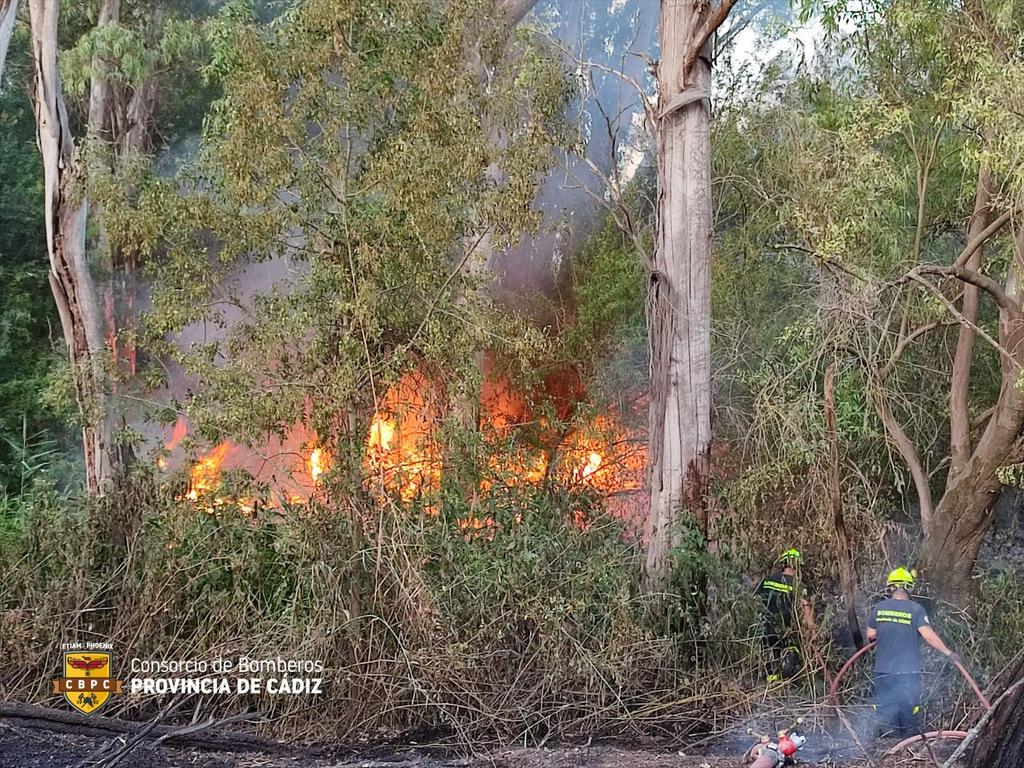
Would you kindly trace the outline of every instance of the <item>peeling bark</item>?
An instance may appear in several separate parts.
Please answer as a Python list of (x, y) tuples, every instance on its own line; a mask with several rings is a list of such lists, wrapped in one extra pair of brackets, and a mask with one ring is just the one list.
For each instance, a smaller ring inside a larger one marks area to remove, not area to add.
[(17, 12), (18, 0), (0, 0), (0, 89), (2, 89), (2, 80), (5, 63), (10, 41), (12, 35)]
[(711, 7), (682, 0), (662, 0), (660, 18), (660, 45), (662, 57), (658, 72), (659, 104), (664, 107), (656, 120), (655, 133), (658, 162), (656, 213), (658, 224), (648, 306), (651, 364), (651, 393), (649, 419), (650, 512), (645, 527), (648, 589), (665, 587), (670, 573), (669, 557), (679, 519), (686, 513), (706, 532), (706, 494), (710, 468), (711, 420), (710, 371), (710, 260), (712, 241), (712, 220), (710, 178), (710, 34), (702, 38)]
[(29, 0), (29, 6), (36, 79), (36, 114), (38, 142), (44, 166), (44, 213), (50, 270), (49, 281), (57, 306), (72, 368), (77, 402), (81, 413), (87, 489), (92, 493), (102, 493), (111, 477), (114, 465), (114, 444), (112, 423), (107, 414), (104, 370), (105, 354), (102, 313), (94, 280), (89, 268), (86, 245), (89, 203), (83, 192), (82, 175), (63, 97), (58, 67), (58, 36), (59, 0)]

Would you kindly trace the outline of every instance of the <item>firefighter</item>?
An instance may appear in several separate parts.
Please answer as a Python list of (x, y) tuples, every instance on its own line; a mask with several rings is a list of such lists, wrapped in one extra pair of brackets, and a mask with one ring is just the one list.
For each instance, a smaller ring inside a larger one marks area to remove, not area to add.
[(920, 733), (918, 718), (920, 711), (922, 660), (921, 640), (954, 662), (959, 664), (959, 656), (948, 648), (932, 627), (925, 609), (909, 597), (914, 585), (914, 573), (900, 566), (888, 575), (887, 582), (889, 596), (876, 604), (869, 613), (867, 636), (869, 640), (876, 640), (874, 693), (876, 712), (882, 736), (905, 736)]
[(800, 643), (801, 630), (798, 619), (794, 618), (794, 608), (799, 604), (805, 631), (813, 632), (815, 625), (813, 609), (798, 573), (802, 555), (796, 548), (790, 548), (782, 553), (772, 574), (761, 581), (757, 591), (764, 603), (763, 625), (764, 631), (763, 638), (766, 660), (768, 683), (793, 677), (801, 666)]

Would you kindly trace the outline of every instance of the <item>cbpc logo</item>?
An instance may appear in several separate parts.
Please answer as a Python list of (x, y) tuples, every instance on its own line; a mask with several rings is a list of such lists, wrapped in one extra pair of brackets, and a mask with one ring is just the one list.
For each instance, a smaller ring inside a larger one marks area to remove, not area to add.
[(61, 694), (72, 707), (86, 715), (91, 715), (103, 707), (112, 695), (123, 693), (121, 680), (115, 679), (112, 675), (113, 658), (110, 643), (67, 643), (63, 648), (63, 668), (64, 676), (53, 680), (52, 694)]

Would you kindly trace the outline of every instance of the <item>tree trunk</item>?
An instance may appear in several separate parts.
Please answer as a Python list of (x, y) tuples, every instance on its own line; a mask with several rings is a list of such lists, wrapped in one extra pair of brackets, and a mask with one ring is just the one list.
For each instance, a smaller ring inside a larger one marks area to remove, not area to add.
[[(492, 226), (469, 233), (463, 240), (464, 259), (461, 269), (462, 287), (454, 298), (455, 306), (464, 307), (470, 302), (466, 291), (466, 284), (477, 286), (488, 269), (494, 252), (494, 232)], [(483, 350), (477, 350), (474, 354), (474, 364), (478, 375), (473, 384), (457, 394), (449, 404), (459, 426), (467, 432), (476, 432), (480, 425), (480, 414), (481, 386), (485, 354)], [(538, 0), (501, 0), (496, 5), (496, 12), (501, 14), (506, 35), (502, 41), (510, 40), (516, 27), (536, 4)], [(481, 36), (466, 52), (467, 63), (481, 89), (488, 88), (489, 67)], [(508, 135), (487, 115), (483, 115), (483, 127), (489, 143), (496, 147), (504, 147), (508, 141)], [(501, 170), (495, 162), (486, 168), (486, 174), (491, 182), (497, 186), (504, 180)], [(484, 25), (490, 24), (490, 20), (483, 20)]]
[(2, 90), (2, 81), (5, 62), (17, 12), (17, 0), (0, 0), (0, 90)]
[[(1018, 687), (1015, 691), (997, 705), (992, 717), (975, 743), (969, 764), (970, 768), (1024, 768), (1024, 687)], [(1024, 678), (1024, 657), (1006, 678), (1012, 687), (1014, 682)]]
[[(977, 319), (980, 288), (965, 283), (961, 308), (961, 312), (968, 323), (960, 326), (952, 369), (950, 397), (951, 458), (950, 469), (947, 478), (947, 486), (952, 484), (965, 467), (971, 453), (969, 395), (971, 370), (976, 332), (973, 326)], [(971, 242), (979, 236), (987, 224), (989, 209), (991, 179), (988, 171), (983, 167), (979, 172), (974, 210), (967, 228), (967, 242)], [(966, 262), (966, 267), (976, 272), (981, 270), (984, 246), (976, 249)]]
[(87, 259), (86, 242), (89, 203), (82, 188), (82, 180), (62, 92), (57, 62), (59, 0), (29, 0), (33, 51), (36, 71), (36, 112), (38, 140), (44, 167), (44, 212), (50, 269), (49, 280), (57, 306), (73, 372), (77, 402), (81, 413), (87, 489), (93, 493), (102, 492), (110, 479), (114, 464), (113, 428), (106, 412), (103, 331), (103, 317)]
[(660, 43), (662, 58), (658, 72), (658, 100), (655, 134), (658, 162), (657, 189), (657, 232), (648, 306), (651, 362), (651, 393), (649, 415), (650, 512), (645, 528), (648, 589), (664, 588), (670, 573), (669, 555), (680, 519), (687, 514), (706, 533), (706, 495), (710, 462), (710, 258), (712, 242), (712, 219), (710, 185), (710, 57), (706, 40), (693, 49), (710, 11), (709, 6), (686, 0), (661, 0)]
[(1006, 464), (1019, 459), (1021, 445), (1018, 437), (1024, 424), (1024, 391), (1017, 386), (1024, 360), (1024, 319), (1019, 310), (1022, 291), (1018, 274), (1024, 267), (1024, 228), (1017, 234), (1014, 260), (1009, 269), (1005, 293), (1017, 307), (1015, 314), (1000, 308), (999, 335), (1003, 349), (1001, 390), (993, 412), (983, 433), (962, 470), (951, 480), (928, 525), (924, 526), (922, 561), (926, 578), (949, 600), (963, 603), (971, 592), (971, 577), (981, 543), (991, 523), (991, 510), (1001, 487), (996, 471)]
[(839, 440), (836, 422), (834, 396), (834, 382), (837, 366), (833, 363), (827, 368), (824, 384), (824, 405), (826, 428), (830, 449), (828, 480), (828, 494), (836, 537), (836, 553), (839, 567), (840, 583), (843, 596), (848, 627), (855, 646), (859, 649), (863, 644), (863, 638), (856, 612), (855, 597), (856, 578), (842, 506), (839, 446)]

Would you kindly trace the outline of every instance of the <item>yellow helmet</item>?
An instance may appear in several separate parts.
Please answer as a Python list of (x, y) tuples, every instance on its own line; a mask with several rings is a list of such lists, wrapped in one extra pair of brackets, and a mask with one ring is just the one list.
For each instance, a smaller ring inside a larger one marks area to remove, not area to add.
[(897, 587), (913, 587), (915, 583), (914, 573), (904, 567), (899, 567), (890, 572), (887, 578), (887, 585)]
[(801, 553), (796, 548), (789, 548), (780, 555), (779, 562), (784, 563), (790, 563), (795, 564), (801, 562)]

